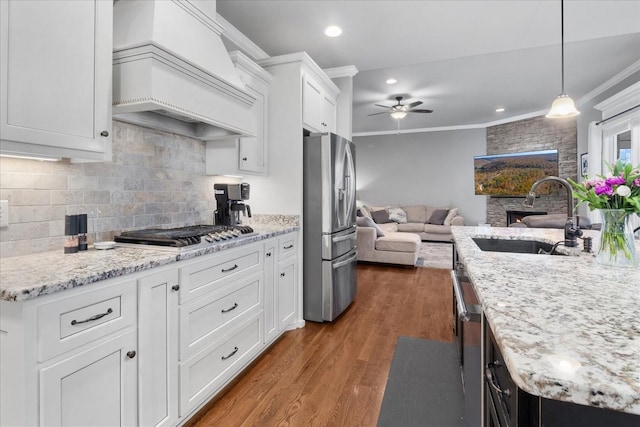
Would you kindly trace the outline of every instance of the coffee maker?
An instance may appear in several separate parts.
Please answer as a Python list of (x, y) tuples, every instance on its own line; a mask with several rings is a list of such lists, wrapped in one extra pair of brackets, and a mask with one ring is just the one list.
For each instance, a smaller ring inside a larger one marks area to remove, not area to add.
[(250, 206), (243, 202), (249, 199), (249, 190), (250, 188), (248, 183), (232, 184), (223, 184), (219, 183), (214, 185), (214, 190), (217, 206), (214, 217), (214, 221), (216, 225), (221, 225), (234, 226), (242, 223), (240, 213), (247, 217), (252, 217), (251, 213)]

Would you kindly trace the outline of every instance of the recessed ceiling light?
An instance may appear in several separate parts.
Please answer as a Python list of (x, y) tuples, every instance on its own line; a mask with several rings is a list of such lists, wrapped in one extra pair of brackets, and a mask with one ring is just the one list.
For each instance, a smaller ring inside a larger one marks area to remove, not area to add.
[(505, 110), (505, 108), (498, 108), (494, 111), (499, 112), (504, 112)]
[(326, 36), (331, 37), (337, 37), (341, 35), (342, 33), (342, 29), (337, 26), (334, 25), (327, 27), (324, 32)]
[(393, 78), (389, 78), (391, 79), (386, 80), (386, 83), (390, 85), (393, 84), (397, 83), (397, 80)]

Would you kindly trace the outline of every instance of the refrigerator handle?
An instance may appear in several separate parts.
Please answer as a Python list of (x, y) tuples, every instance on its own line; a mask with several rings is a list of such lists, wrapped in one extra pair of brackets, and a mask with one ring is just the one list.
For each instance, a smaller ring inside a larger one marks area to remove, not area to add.
[(355, 254), (346, 260), (336, 263), (335, 262), (332, 266), (333, 269), (335, 269), (339, 268), (356, 260), (357, 254), (356, 252)]
[(353, 239), (354, 241), (356, 237), (356, 233), (355, 232), (351, 232), (348, 234), (346, 234), (342, 236), (332, 238), (332, 240), (334, 243)]

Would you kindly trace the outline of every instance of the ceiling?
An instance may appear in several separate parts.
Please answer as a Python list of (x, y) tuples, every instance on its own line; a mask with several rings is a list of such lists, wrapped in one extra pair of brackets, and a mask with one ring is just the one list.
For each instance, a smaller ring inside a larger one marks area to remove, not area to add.
[[(353, 65), (360, 71), (354, 76), (353, 113), (353, 134), (381, 133), (427, 129), (482, 126), (536, 113), (544, 114), (561, 90), (561, 25), (559, 0), (484, 1), (480, 0), (412, 1), (357, 0), (321, 1), (217, 0), (217, 12), (270, 56), (306, 51), (322, 69)], [(578, 103), (597, 87), (630, 67), (640, 70), (640, 0), (617, 1), (613, 0), (566, 0), (564, 6), (565, 62), (565, 91)], [(373, 104), (393, 105), (400, 94), (407, 102), (422, 101), (420, 108), (433, 109), (433, 114), (410, 114), (399, 122), (386, 115), (367, 116), (385, 110)], [(329, 38), (322, 33), (327, 25), (339, 25), (343, 30), (341, 37)], [(399, 81), (392, 86), (384, 82), (392, 77)], [(501, 114), (495, 111), (499, 106), (506, 109)]]

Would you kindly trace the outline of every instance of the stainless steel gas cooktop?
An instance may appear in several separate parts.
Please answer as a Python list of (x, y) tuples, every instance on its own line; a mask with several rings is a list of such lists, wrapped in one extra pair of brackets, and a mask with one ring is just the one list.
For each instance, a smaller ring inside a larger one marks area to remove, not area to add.
[(198, 249), (202, 247), (206, 247), (216, 243), (249, 236), (256, 234), (250, 226), (242, 225), (229, 226), (219, 225), (196, 225), (184, 227), (168, 229), (147, 229), (124, 232), (114, 238), (118, 246), (122, 246), (174, 251)]

